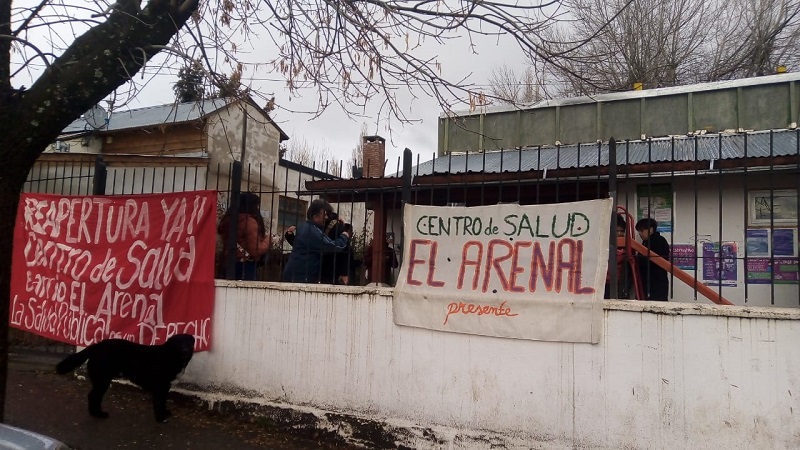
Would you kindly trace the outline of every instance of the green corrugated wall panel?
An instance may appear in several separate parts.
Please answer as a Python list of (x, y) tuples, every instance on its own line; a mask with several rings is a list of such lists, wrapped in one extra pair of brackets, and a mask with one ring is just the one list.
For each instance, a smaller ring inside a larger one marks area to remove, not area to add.
[(540, 108), (523, 111), (521, 118), (522, 123), (521, 146), (530, 145), (534, 146), (539, 145), (547, 145), (552, 144), (555, 140), (556, 108), (550, 107), (548, 108)]
[(560, 112), (558, 140), (564, 143), (593, 142), (597, 140), (596, 119), (596, 104), (592, 103), (575, 105), (561, 106)]
[(781, 85), (782, 89), (777, 86), (754, 86), (741, 89), (741, 98), (743, 106), (740, 110), (740, 128), (758, 130), (788, 127), (790, 122), (788, 115), (790, 107), (789, 85)]
[(457, 152), (476, 151), (480, 146), (480, 116), (473, 116), (461, 117), (449, 119), (449, 130), (448, 147), (444, 150), (448, 152)]
[(737, 89), (727, 89), (718, 91), (698, 92), (694, 93), (692, 103), (694, 119), (693, 130), (691, 131), (704, 130), (714, 132), (738, 128), (737, 111)]
[[(602, 108), (602, 116), (601, 120), (602, 128), (601, 133), (604, 141), (613, 136), (618, 141), (628, 139), (639, 139), (641, 136), (641, 113), (640, 109), (641, 99), (631, 99), (627, 100), (603, 103)], [(591, 141), (596, 141), (596, 138)]]
[[(706, 85), (667, 88), (652, 92), (632, 93), (626, 98), (619, 98), (627, 93), (600, 95), (596, 101), (581, 99), (563, 99), (550, 101), (550, 105), (519, 111), (511, 109), (489, 112), (482, 116), (470, 115), (456, 119), (439, 119), (439, 154), (449, 151), (457, 152), (511, 148), (520, 146), (552, 145), (557, 141), (566, 144), (595, 142), (598, 138), (606, 141), (612, 136), (619, 140), (640, 139), (642, 134), (651, 137), (683, 134), (704, 129), (712, 132), (741, 128), (756, 130), (785, 128), (800, 118), (800, 74), (792, 74), (784, 77), (776, 76), (719, 82), (717, 88), (710, 88)], [(487, 137), (481, 138), (479, 132), (485, 133)]]
[(672, 135), (683, 135), (690, 131), (688, 128), (688, 96), (684, 94), (651, 98), (646, 99), (645, 108), (643, 133), (651, 137), (658, 137)]
[(484, 135), (483, 150), (498, 150), (508, 148), (513, 148), (518, 145), (518, 139), (519, 119), (517, 111), (509, 111), (491, 115), (490, 120), (484, 119)]

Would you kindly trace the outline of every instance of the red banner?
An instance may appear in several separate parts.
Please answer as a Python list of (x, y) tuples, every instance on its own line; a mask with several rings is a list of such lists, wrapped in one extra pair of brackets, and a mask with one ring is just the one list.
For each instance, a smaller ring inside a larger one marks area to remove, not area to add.
[(121, 338), (149, 345), (160, 344), (173, 334), (184, 333), (196, 336), (196, 352), (210, 348), (211, 317), (213, 310), (216, 194), (213, 190), (180, 193), (107, 196), (63, 196), (43, 194), (23, 194), (19, 204), (15, 229), (12, 271), (10, 321), (12, 326), (60, 341), (85, 346), (107, 338)]

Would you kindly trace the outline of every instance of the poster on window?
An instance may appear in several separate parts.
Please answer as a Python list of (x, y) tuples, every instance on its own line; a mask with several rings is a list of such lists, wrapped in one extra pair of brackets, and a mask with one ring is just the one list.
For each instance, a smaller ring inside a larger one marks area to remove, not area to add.
[(641, 185), (637, 186), (637, 220), (645, 218), (652, 218), (656, 220), (658, 224), (657, 231), (661, 233), (670, 233), (673, 229), (672, 223), (673, 209), (673, 196), (671, 184), (653, 184), (651, 185)]
[(737, 286), (738, 273), (737, 264), (737, 249), (738, 247), (736, 242), (703, 242), (703, 282), (707, 285)]
[(795, 229), (774, 229), (772, 232), (773, 236), (772, 243), (772, 256), (794, 256), (797, 254), (795, 248)]
[(63, 196), (43, 194), (22, 194), (18, 208), (14, 237), (11, 291), (10, 324), (14, 327), (59, 341), (85, 346), (107, 338), (121, 338), (149, 345), (163, 343), (169, 336), (180, 333), (192, 334), (196, 339), (196, 351), (209, 349), (214, 295), (213, 267), (215, 247), (216, 194), (213, 190), (180, 193), (107, 196)]
[(766, 256), (770, 256), (768, 230), (764, 229), (750, 229), (746, 231), (746, 252), (748, 257), (753, 256), (753, 257)]
[(797, 284), (800, 279), (798, 276), (798, 258), (747, 258), (747, 284)]
[(671, 263), (682, 270), (694, 270), (696, 267), (696, 247), (692, 244), (673, 244), (671, 247)]
[(602, 326), (602, 297), (605, 283), (609, 246), (609, 227), (612, 205), (611, 198), (581, 202), (525, 206), (510, 204), (464, 208), (406, 205), (404, 211), (404, 243), (403, 262), (394, 293), (393, 310), (395, 324), (451, 332), (521, 339), (598, 343)]

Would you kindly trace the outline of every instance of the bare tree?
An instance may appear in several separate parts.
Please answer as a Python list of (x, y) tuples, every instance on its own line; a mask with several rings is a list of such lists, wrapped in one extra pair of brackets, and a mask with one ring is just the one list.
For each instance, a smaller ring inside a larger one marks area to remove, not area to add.
[[(5, 163), (0, 168), (0, 252), (0, 370), (0, 420), (4, 415), (8, 360), (8, 333), (13, 232), (18, 201), (28, 173), (38, 157), (67, 125), (129, 80), (157, 53), (163, 49), (197, 9), (199, 0), (150, 0), (143, 9), (136, 1), (120, 1), (104, 10), (97, 7), (98, 3), (76, 3), (77, 7), (61, 4), (54, 8), (46, 0), (32, 7), (12, 8), (10, 0), (0, 0), (0, 155)], [(54, 31), (46, 35), (52, 48), (41, 49), (31, 41), (40, 28), (63, 26), (63, 34)], [(12, 86), (12, 76), (22, 71), (37, 72), (31, 87)], [(71, 9), (84, 11), (94, 5), (93, 17), (89, 16), (79, 21), (63, 11)], [(72, 25), (80, 24), (85, 32), (73, 40), (68, 34)], [(23, 61), (12, 74), (12, 50)], [(35, 63), (44, 69), (37, 71)]]
[[(366, 123), (362, 123), (358, 141), (355, 147), (352, 149), (350, 158), (346, 162), (336, 159), (328, 148), (311, 143), (303, 137), (298, 137), (292, 138), (282, 151), (285, 158), (291, 161), (305, 166), (314, 168), (339, 177), (351, 177), (353, 167), (361, 167), (363, 164), (363, 141), (367, 133), (368, 128)], [(323, 161), (322, 165), (318, 161)]]
[(565, 4), (574, 20), (548, 30), (551, 51), (554, 55), (547, 67), (552, 73), (556, 91), (561, 95), (585, 95), (600, 92), (630, 90), (634, 83), (641, 83), (647, 88), (676, 85), (687, 82), (684, 78), (707, 36), (709, 25), (715, 18), (715, 9), (710, 2), (699, 0), (567, 0)]
[(292, 162), (337, 176), (341, 176), (342, 171), (341, 162), (332, 157), (329, 148), (322, 146), (318, 146), (310, 142), (303, 137), (297, 137), (290, 139), (285, 149), (284, 157)]
[(517, 104), (532, 103), (547, 97), (546, 92), (545, 83), (537, 75), (538, 72), (531, 66), (527, 67), (521, 76), (517, 75), (514, 70), (505, 65), (493, 69), (489, 80), (490, 92), (499, 102), (509, 104)]
[[(508, 35), (531, 56), (550, 58), (538, 37), (552, 18), (544, 14), (555, 1), (539, 0), (517, 4), (479, 1), (414, 3), (379, 0), (363, 2), (320, 0), (241, 2), (226, 0), (100, 0), (93, 2), (48, 0), (12, 7), (12, 0), (0, 0), (0, 160), (0, 281), (0, 416), (2, 420), (7, 368), (8, 343), (7, 338), (12, 240), (17, 204), (27, 175), (38, 157), (74, 119), (106, 98), (115, 106), (134, 96), (155, 74), (169, 72), (199, 58), (217, 89), (238, 94), (246, 92), (280, 108), (281, 102), (268, 101), (271, 95), (251, 90), (250, 81), (257, 70), (278, 72), (294, 94), (307, 87), (316, 91), (319, 113), (334, 103), (351, 113), (359, 113), (370, 99), (380, 99), (383, 112), (405, 121), (404, 109), (398, 107), (397, 92), (416, 91), (439, 100), (445, 110), (481, 99), (483, 95), (463, 78), (447, 79), (441, 75), (441, 63), (426, 50), (458, 37), (472, 41), (479, 35)], [(252, 48), (254, 42), (267, 42), (272, 48)], [(247, 62), (246, 55), (255, 55), (259, 60)]]
[(245, 95), (249, 95), (249, 89), (242, 85), (242, 76), (243, 68), (242, 64), (238, 64), (230, 76), (222, 74), (213, 74), (210, 81), (215, 87), (215, 97), (222, 98), (233, 97), (237, 97)]
[(345, 174), (349, 177), (354, 177), (353, 168), (363, 168), (363, 147), (364, 139), (368, 134), (368, 127), (366, 123), (362, 123), (357, 144), (352, 149), (350, 158), (345, 166)]
[(714, 29), (714, 39), (705, 47), (707, 67), (697, 72), (703, 73), (706, 80), (717, 80), (767, 75), (775, 72), (776, 67), (783, 65), (798, 70), (800, 65), (800, 3), (796, 0), (731, 0), (727, 8), (723, 9)]
[(572, 19), (546, 30), (550, 56), (544, 62), (552, 89), (560, 95), (586, 95), (632, 89), (633, 83), (641, 83), (644, 88), (651, 88), (768, 74), (773, 73), (778, 64), (797, 65), (800, 53), (800, 3), (796, 0), (611, 0), (567, 0), (564, 5)]

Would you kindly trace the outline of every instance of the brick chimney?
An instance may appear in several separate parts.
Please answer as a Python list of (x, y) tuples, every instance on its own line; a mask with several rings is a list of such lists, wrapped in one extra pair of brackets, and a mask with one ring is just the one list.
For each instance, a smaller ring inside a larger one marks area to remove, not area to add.
[(362, 144), (363, 168), (364, 166), (363, 176), (366, 178), (381, 178), (384, 176), (385, 162), (385, 139), (379, 136), (364, 136)]

